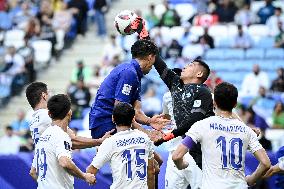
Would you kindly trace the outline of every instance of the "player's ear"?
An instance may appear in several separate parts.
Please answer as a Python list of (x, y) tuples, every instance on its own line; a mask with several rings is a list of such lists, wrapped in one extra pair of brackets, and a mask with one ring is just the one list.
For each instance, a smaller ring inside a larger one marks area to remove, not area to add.
[(51, 119), (52, 117), (50, 111), (48, 111), (48, 114)]
[(202, 78), (204, 73), (202, 72), (204, 71), (198, 71), (197, 73), (197, 77), (200, 78)]
[(115, 124), (114, 118), (112, 114), (112, 122)]
[(132, 120), (132, 122), (135, 122), (135, 115)]
[(217, 105), (214, 99), (213, 101), (213, 107), (217, 108)]

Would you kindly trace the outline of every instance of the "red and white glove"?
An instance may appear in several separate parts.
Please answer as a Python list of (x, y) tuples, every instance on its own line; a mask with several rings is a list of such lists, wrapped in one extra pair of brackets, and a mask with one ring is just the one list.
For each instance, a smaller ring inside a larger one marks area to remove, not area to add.
[(135, 20), (131, 23), (131, 26), (130, 26), (132, 30), (134, 30), (139, 34), (139, 38), (142, 39), (148, 40), (150, 39), (149, 34), (146, 28), (145, 24), (145, 20), (139, 16), (137, 16)]

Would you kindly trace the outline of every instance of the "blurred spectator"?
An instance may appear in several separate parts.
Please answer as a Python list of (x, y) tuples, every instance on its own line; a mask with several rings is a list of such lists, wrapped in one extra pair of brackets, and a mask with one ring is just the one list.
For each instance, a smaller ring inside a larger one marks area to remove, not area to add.
[(198, 37), (195, 35), (191, 33), (190, 28), (191, 30), (190, 24), (186, 24), (188, 25), (184, 25), (184, 32), (183, 36), (179, 39), (179, 44), (183, 46), (190, 44), (196, 41), (197, 41)]
[(180, 22), (180, 18), (175, 9), (173, 9), (169, 8), (169, 5), (167, 1), (166, 0), (164, 1), (164, 5), (166, 9), (166, 10), (163, 14), (160, 21), (160, 25), (163, 26), (171, 27), (175, 26), (179, 26), (181, 24)]
[(114, 57), (117, 56), (118, 56), (120, 60), (123, 60), (124, 58), (124, 52), (120, 45), (118, 44), (116, 40), (116, 37), (113, 33), (111, 36), (110, 34), (110, 39), (108, 43), (105, 46), (104, 44), (103, 55), (103, 64), (108, 65), (112, 62)]
[(265, 133), (266, 133), (266, 129), (262, 129), (261, 132), (261, 136), (259, 140), (259, 141), (263, 148), (267, 151), (271, 151), (272, 149), (272, 145), (271, 141), (267, 139)]
[(149, 9), (149, 13), (145, 15), (145, 19), (147, 23), (148, 27), (148, 28), (150, 31), (153, 27), (158, 26), (160, 21), (158, 17), (155, 13), (154, 10), (155, 10), (155, 6), (154, 4), (150, 4)]
[(266, 4), (264, 7), (260, 8), (257, 14), (259, 16), (260, 20), (260, 24), (265, 24), (268, 18), (274, 14), (275, 8), (272, 3), (272, 0), (265, 0)]
[(196, 14), (198, 15), (194, 16), (193, 21), (193, 25), (207, 27), (209, 27), (213, 25), (218, 23), (218, 16), (209, 14)]
[(88, 82), (92, 74), (91, 70), (89, 69), (91, 68), (86, 67), (83, 62), (84, 61), (81, 60), (77, 61), (77, 66), (74, 70), (73, 68), (71, 79), (71, 82), (74, 84), (76, 84), (78, 80), (84, 80), (84, 82)]
[(22, 145), (20, 147), (19, 151), (22, 152), (32, 152), (34, 149), (34, 140), (33, 140), (31, 135), (29, 134), (31, 133), (26, 133), (23, 137), (24, 140), (23, 141)]
[(201, 44), (207, 44), (210, 48), (214, 48), (214, 41), (213, 37), (210, 36), (208, 32), (208, 27), (205, 27), (204, 29), (204, 33), (201, 37), (200, 35), (198, 42)]
[(252, 47), (253, 43), (252, 45), (252, 40), (249, 34), (248, 33), (244, 33), (243, 29), (241, 25), (238, 25), (238, 32), (236, 36), (234, 37), (233, 44), (233, 48), (236, 48), (247, 49), (251, 47)]
[(30, 19), (34, 16), (30, 6), (30, 1), (25, 0), (27, 1), (22, 1), (21, 8), (13, 17), (13, 25), (21, 29), (24, 29), (27, 25)]
[(40, 30), (41, 30), (40, 34), (40, 38), (43, 40), (47, 40), (51, 42), (52, 46), (52, 55), (54, 55), (56, 54), (55, 50), (56, 38), (55, 33), (52, 26), (53, 18), (54, 14), (53, 13), (52, 7), (50, 1), (46, 0), (42, 0), (40, 10), (37, 14), (37, 19), (39, 20), (40, 26)]
[(250, 5), (249, 3), (245, 3), (242, 8), (242, 9), (239, 10), (235, 16), (235, 18), (234, 19), (236, 24), (241, 25), (247, 26), (253, 24), (257, 22), (257, 18), (255, 14), (250, 9)]
[(278, 8), (275, 8), (274, 15), (268, 18), (268, 21), (267, 19), (266, 24), (269, 29), (269, 33), (271, 36), (275, 36), (279, 34), (280, 32), (278, 25), (279, 22), (283, 23), (281, 27), (283, 31), (284, 23), (284, 15), (282, 15), (282, 9), (280, 7), (276, 7)]
[(34, 18), (33, 18), (31, 19), (30, 19), (26, 28), (26, 35), (29, 40), (32, 41), (39, 39), (40, 33), (40, 25), (38, 20)]
[(219, 5), (218, 5), (216, 10), (215, 13), (218, 17), (219, 22), (223, 23), (227, 23), (235, 21), (234, 20), (235, 15), (237, 11), (237, 7), (235, 6), (234, 1), (228, 0), (225, 0), (221, 1)]
[(27, 34), (24, 38), (25, 43), (23, 47), (19, 48), (17, 52), (24, 58), (25, 63), (25, 67), (27, 78), (27, 82), (30, 83), (36, 80), (36, 72), (34, 68), (34, 50), (32, 46), (30, 45), (28, 39), (29, 41)]
[(72, 86), (68, 89), (68, 93), (71, 99), (71, 101), (73, 108), (72, 107), (74, 114), (73, 112), (73, 117), (76, 118), (81, 118), (81, 114), (83, 110), (84, 109), (89, 107), (89, 103), (91, 98), (90, 92), (88, 87), (85, 86), (84, 81), (80, 79), (81, 80), (78, 80), (76, 85)]
[(205, 83), (213, 93), (215, 86), (223, 82), (223, 80), (215, 73), (217, 72), (213, 70), (212, 69), (208, 78)]
[(60, 4), (60, 6), (56, 12), (55, 11), (54, 16), (52, 22), (52, 26), (55, 31), (56, 40), (56, 44), (55, 48), (57, 51), (61, 51), (63, 49), (64, 45), (64, 41), (65, 35), (70, 29), (72, 21), (72, 15), (71, 11), (67, 9), (67, 5), (66, 3), (62, 1)]
[(2, 155), (17, 154), (19, 152), (20, 144), (20, 138), (18, 136), (14, 135), (13, 130), (11, 126), (6, 126), (5, 130), (5, 134), (4, 136), (0, 138), (0, 154)]
[(272, 113), (273, 125), (272, 127), (276, 129), (284, 129), (284, 106), (281, 102), (277, 102), (279, 103), (276, 103), (273, 114)]
[(166, 54), (166, 58), (174, 58), (181, 57), (183, 47), (179, 44), (177, 40), (173, 39), (171, 43), (167, 49)]
[[(7, 30), (12, 28), (12, 16), (9, 12), (9, 8), (7, 4), (5, 3), (6, 4), (2, 6), (4, 6), (4, 9), (0, 11), (0, 30)], [(0, 1), (1, 3), (1, 0)], [(3, 0), (2, 1), (3, 3)]]
[(105, 37), (107, 33), (106, 28), (105, 14), (107, 13), (108, 9), (108, 5), (106, 0), (96, 0), (93, 7), (95, 11), (95, 18), (97, 25), (97, 32), (98, 36), (103, 37)]
[(246, 96), (250, 96), (254, 97), (258, 95), (258, 93), (260, 86), (262, 86), (266, 89), (270, 88), (269, 87), (269, 79), (267, 73), (264, 72), (260, 70), (260, 68), (258, 64), (255, 64), (254, 63), (252, 72), (247, 74), (244, 78), (244, 79), (242, 83), (240, 94), (240, 97)]
[(154, 88), (150, 86), (144, 95), (142, 101), (141, 100), (142, 109), (145, 113), (148, 116), (152, 117), (153, 115), (161, 113), (162, 109), (161, 104), (162, 103), (160, 99), (156, 97), (156, 92)]
[(274, 92), (284, 92), (284, 68), (278, 68), (277, 71), (277, 75), (278, 75), (276, 79), (272, 81), (272, 84), (270, 89)]
[(275, 42), (274, 46), (277, 48), (284, 48), (284, 31), (282, 27), (282, 23), (280, 21), (278, 24), (279, 34), (275, 36)]
[(9, 5), (7, 5), (7, 0), (0, 0), (0, 11), (3, 11), (7, 9), (5, 8)]
[(8, 46), (8, 50), (6, 55), (5, 56), (5, 68), (1, 71), (7, 74), (7, 75), (12, 77), (12, 78), (19, 74), (20, 74), (24, 73), (25, 69), (25, 63), (23, 57), (16, 52), (16, 48), (13, 46), (9, 47)]
[(76, 21), (77, 33), (78, 34), (80, 34), (84, 36), (87, 29), (87, 19), (88, 5), (86, 1), (87, 0), (71, 0), (69, 1), (68, 2), (68, 9), (71, 9), (72, 14)]
[(261, 86), (259, 89), (259, 93), (257, 97), (256, 97), (252, 100), (251, 105), (252, 108), (255, 113), (255, 119), (254, 117), (255, 125), (255, 126), (260, 128), (263, 129), (269, 128), (268, 124), (267, 124), (266, 120), (272, 116), (274, 105), (275, 107), (275, 103), (274, 99), (269, 96), (265, 88)]
[(12, 122), (11, 127), (13, 128), (14, 134), (19, 135), (17, 136), (22, 136), (26, 135), (29, 131), (29, 124), (27, 120), (25, 118), (25, 114), (24, 110), (20, 109), (21, 110), (18, 110), (17, 114), (17, 118), (16, 120)]
[(53, 12), (57, 13), (55, 12), (60, 11), (61, 11), (63, 4), (67, 4), (63, 1), (65, 0), (51, 0), (52, 8)]

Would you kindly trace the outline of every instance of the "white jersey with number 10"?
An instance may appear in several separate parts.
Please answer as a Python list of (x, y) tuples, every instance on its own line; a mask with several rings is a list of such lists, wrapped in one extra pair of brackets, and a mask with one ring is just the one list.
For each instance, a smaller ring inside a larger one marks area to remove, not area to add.
[(202, 166), (203, 168), (202, 189), (222, 188), (223, 189), (247, 189), (247, 184), (245, 180), (244, 167), (245, 156), (247, 149), (253, 153), (263, 148), (262, 147), (252, 129), (247, 126), (242, 122), (236, 119), (230, 119), (217, 116), (213, 116), (206, 119), (196, 122), (186, 134), (186, 135), (190, 137), (196, 142), (200, 142), (202, 150)]

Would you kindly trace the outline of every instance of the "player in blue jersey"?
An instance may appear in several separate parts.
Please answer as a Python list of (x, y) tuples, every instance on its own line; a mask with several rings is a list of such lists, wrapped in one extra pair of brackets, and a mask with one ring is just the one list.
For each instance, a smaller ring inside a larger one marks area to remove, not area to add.
[(275, 186), (276, 184), (277, 189), (283, 189), (284, 187), (284, 146), (282, 146), (276, 153), (276, 157), (278, 161), (278, 163), (270, 168), (267, 172), (264, 177), (267, 178), (272, 177), (270, 176), (276, 175), (276, 181)]
[(112, 70), (102, 83), (99, 88), (94, 102), (91, 108), (89, 115), (89, 126), (93, 138), (99, 138), (103, 136), (106, 132), (111, 130), (115, 128), (115, 125), (112, 120), (112, 112), (115, 104), (119, 102), (126, 102), (134, 106), (135, 112), (135, 120), (139, 123), (146, 125), (151, 125), (154, 129), (159, 130), (165, 125), (169, 123), (169, 121), (163, 118), (162, 115), (156, 115), (151, 118), (146, 116), (141, 109), (141, 99), (140, 95), (141, 87), (141, 79), (144, 75), (148, 74), (152, 67), (155, 61), (156, 55), (158, 53), (158, 49), (155, 44), (150, 41), (146, 40), (137, 40), (131, 48), (132, 60), (129, 62), (121, 64)]

